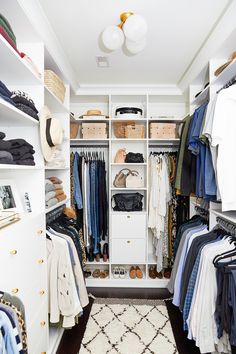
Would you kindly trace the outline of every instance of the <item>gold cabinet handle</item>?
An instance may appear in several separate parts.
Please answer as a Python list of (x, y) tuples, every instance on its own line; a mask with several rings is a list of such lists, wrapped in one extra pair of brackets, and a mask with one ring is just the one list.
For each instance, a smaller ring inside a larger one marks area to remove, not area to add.
[(38, 262), (39, 264), (43, 264), (44, 262), (44, 260), (43, 259), (39, 259)]
[(17, 250), (13, 249), (14, 250), (10, 250), (10, 254), (12, 255), (16, 255), (17, 254)]
[(130, 219), (132, 217), (130, 215), (126, 215), (128, 216), (126, 217)]
[(45, 294), (45, 290), (40, 290), (39, 294), (40, 292), (40, 295), (44, 295)]
[(13, 290), (12, 288), (12, 293), (15, 294), (19, 292), (19, 288), (14, 288)]
[(43, 234), (43, 230), (41, 229), (40, 228), (37, 232), (38, 235), (42, 235)]
[(46, 325), (46, 322), (45, 321), (41, 321), (40, 324), (42, 327)]
[(130, 239), (129, 241), (128, 239), (127, 243), (131, 243)]

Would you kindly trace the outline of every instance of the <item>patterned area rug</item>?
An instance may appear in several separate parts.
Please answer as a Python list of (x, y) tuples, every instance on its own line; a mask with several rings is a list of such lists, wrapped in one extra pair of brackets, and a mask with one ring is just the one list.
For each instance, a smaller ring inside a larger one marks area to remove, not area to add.
[(120, 299), (106, 299), (99, 298), (94, 301), (89, 318), (79, 354), (176, 354), (178, 353), (168, 315), (167, 309), (164, 301), (160, 300), (142, 300)]

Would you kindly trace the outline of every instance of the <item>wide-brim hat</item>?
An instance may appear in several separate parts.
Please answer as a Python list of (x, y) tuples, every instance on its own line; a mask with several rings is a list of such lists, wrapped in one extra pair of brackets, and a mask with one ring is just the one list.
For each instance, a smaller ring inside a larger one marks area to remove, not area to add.
[(53, 118), (50, 111), (47, 106), (44, 106), (41, 111), (40, 114), (40, 135), (42, 152), (45, 160), (49, 162), (52, 160), (55, 147), (61, 144), (63, 140), (63, 129), (61, 124), (59, 120), (55, 118)]
[(216, 75), (214, 76), (216, 76), (220, 75), (222, 71), (226, 69), (229, 64), (236, 59), (236, 51), (234, 52), (233, 52), (231, 56), (227, 62), (222, 65), (216, 70), (214, 74)]
[(103, 116), (108, 117), (104, 115), (100, 110), (92, 109), (90, 111), (89, 109), (86, 113), (79, 117), (81, 117), (81, 118), (85, 116)]

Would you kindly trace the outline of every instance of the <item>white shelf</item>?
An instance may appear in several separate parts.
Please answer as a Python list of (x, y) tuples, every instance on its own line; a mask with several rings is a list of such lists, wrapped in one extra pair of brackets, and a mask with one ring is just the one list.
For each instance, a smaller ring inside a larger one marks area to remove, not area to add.
[(37, 166), (22, 165), (6, 164), (0, 164), (0, 170), (44, 170), (44, 166), (39, 166), (35, 165)]
[(113, 122), (117, 122), (121, 121), (120, 122), (124, 121), (125, 122), (130, 121), (134, 121), (135, 123), (138, 122), (147, 122), (147, 118), (111, 118), (110, 120)]
[(125, 163), (111, 163), (111, 166), (145, 166), (148, 164), (146, 163), (129, 163), (123, 162)]
[(223, 86), (231, 80), (236, 74), (236, 60), (235, 60), (231, 62), (231, 64), (227, 65), (229, 66), (225, 68), (220, 75), (214, 78), (211, 83), (211, 86)]
[(38, 85), (43, 84), (41, 80), (34, 74), (20, 56), (3, 37), (4, 36), (0, 35), (0, 49), (1, 57), (0, 76), (2, 81), (8, 85), (15, 85), (17, 90), (17, 85)]
[(174, 145), (178, 145), (180, 142), (180, 138), (168, 139), (155, 139), (152, 138), (148, 139), (149, 144), (150, 143), (161, 144), (165, 143), (163, 144), (169, 145), (167, 144)]
[(45, 209), (45, 212), (46, 214), (54, 210), (55, 209), (56, 209), (61, 206), (65, 204), (67, 204), (70, 199), (68, 198), (64, 200), (51, 207), (47, 209)]
[(111, 138), (111, 141), (120, 142), (120, 141), (124, 142), (128, 141), (135, 142), (140, 143), (138, 142), (143, 142), (147, 141), (147, 138), (138, 139), (136, 138)]
[(1, 126), (5, 126), (3, 127), (10, 126), (35, 126), (39, 125), (39, 121), (38, 121), (32, 117), (20, 110), (15, 107), (9, 103), (0, 98), (0, 116)]
[(209, 95), (210, 85), (209, 85), (192, 101), (191, 105), (200, 105), (204, 102), (209, 98)]
[(49, 348), (47, 351), (48, 354), (52, 354), (56, 353), (57, 349), (59, 345), (64, 332), (64, 328), (58, 327), (60, 328), (54, 327), (50, 327), (49, 330)]
[(210, 213), (211, 213), (215, 215), (223, 218), (231, 222), (236, 224), (236, 210), (235, 212), (231, 211), (233, 212), (228, 211), (230, 212), (224, 212), (217, 210), (210, 209)]
[(70, 139), (70, 143), (72, 144), (73, 143), (80, 143), (89, 144), (87, 145), (94, 143), (107, 143), (107, 144), (109, 143), (109, 139)]
[(87, 278), (86, 281), (86, 285), (89, 287), (111, 287), (138, 288), (166, 288), (168, 284), (169, 280), (165, 278), (161, 279), (149, 279), (145, 278), (141, 279), (123, 279), (117, 278), (119, 279), (107, 278), (103, 279), (97, 278), (99, 279), (93, 278)]
[(112, 187), (111, 190), (113, 191), (117, 191), (121, 190), (122, 191), (128, 191), (130, 190), (135, 191), (142, 190), (140, 191), (144, 190), (144, 191), (148, 189), (146, 187), (134, 188), (120, 188)]
[(160, 117), (162, 118), (154, 117), (150, 117), (149, 120), (149, 122), (156, 122), (154, 121), (161, 122), (173, 122), (180, 123), (182, 122), (184, 118), (181, 119), (177, 118), (171, 118), (165, 117), (167, 118)]
[(45, 170), (49, 170), (50, 172), (50, 170), (54, 171), (55, 170), (60, 170), (58, 171), (62, 170), (61, 171), (65, 170), (69, 170), (71, 168), (69, 167), (49, 167), (45, 166)]
[(49, 108), (49, 110), (53, 113), (69, 113), (69, 108), (64, 105), (46, 86), (44, 86), (45, 102), (45, 103)]
[(103, 122), (109, 123), (110, 119), (108, 118), (88, 118), (84, 119), (81, 118), (77, 119), (74, 121), (73, 119), (73, 123), (79, 123), (94, 122), (100, 123)]
[(124, 215), (124, 214), (128, 215), (137, 214), (137, 215), (146, 214), (147, 212), (146, 210), (138, 211), (130, 211), (132, 212), (124, 211), (113, 211), (112, 209), (111, 214), (115, 215), (113, 214), (120, 215)]

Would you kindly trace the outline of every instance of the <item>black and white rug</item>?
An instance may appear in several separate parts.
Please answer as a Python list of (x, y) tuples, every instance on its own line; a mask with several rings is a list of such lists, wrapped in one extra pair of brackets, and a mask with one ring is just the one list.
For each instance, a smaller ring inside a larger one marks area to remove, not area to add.
[(178, 353), (173, 334), (166, 306), (164, 300), (150, 300), (116, 299), (98, 298), (93, 303), (86, 329), (82, 342), (79, 354), (171, 354), (176, 354)]

